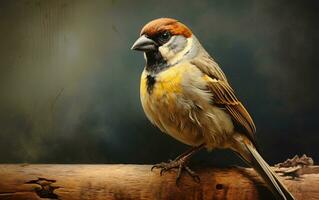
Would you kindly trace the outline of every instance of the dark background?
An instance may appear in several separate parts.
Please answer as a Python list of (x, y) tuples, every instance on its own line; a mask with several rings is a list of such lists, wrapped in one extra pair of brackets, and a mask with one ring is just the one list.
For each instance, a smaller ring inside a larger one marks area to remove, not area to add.
[[(297, 154), (307, 154), (319, 162), (318, 103), (319, 99), (318, 86), (318, 1), (284, 1), (280, 0), (244, 1), (217, 0), (211, 1), (134, 1), (82, 1), (17, 0), (13, 1), (1, 1), (0, 12), (0, 162), (59, 163), (154, 163), (173, 158), (186, 149), (186, 146), (161, 133), (148, 122), (141, 108), (139, 97), (139, 79), (144, 66), (143, 54), (129, 50), (143, 25), (153, 19), (160, 17), (171, 17), (176, 18), (188, 25), (204, 46), (219, 63), (239, 96), (253, 117), (257, 126), (257, 137), (265, 159), (272, 163), (280, 162)], [(216, 151), (209, 153), (204, 151), (194, 159), (199, 162), (219, 164), (237, 163), (236, 156), (227, 151)]]

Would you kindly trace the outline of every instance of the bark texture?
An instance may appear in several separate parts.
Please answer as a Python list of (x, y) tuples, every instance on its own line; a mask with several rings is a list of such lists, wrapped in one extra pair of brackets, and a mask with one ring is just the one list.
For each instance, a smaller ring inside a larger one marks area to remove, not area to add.
[[(235, 200), (248, 199), (273, 199), (271, 194), (253, 169), (236, 167), (220, 169), (218, 168), (203, 168), (195, 169), (200, 176), (202, 182), (198, 183), (194, 182), (188, 175), (184, 174), (178, 186), (175, 185), (175, 172), (169, 172), (160, 177), (158, 170), (150, 171), (151, 165), (80, 165), (74, 164), (70, 165), (18, 164), (2, 164), (0, 167), (0, 200), (22, 199), (27, 200), (53, 199), (68, 200), (77, 200), (75, 199), (87, 200), (91, 199), (98, 200), (130, 200), (135, 199), (182, 200), (231, 199)], [(319, 166), (310, 166), (303, 174), (296, 178), (286, 177), (281, 177), (283, 181), (298, 200), (302, 199), (311, 200), (319, 199)]]

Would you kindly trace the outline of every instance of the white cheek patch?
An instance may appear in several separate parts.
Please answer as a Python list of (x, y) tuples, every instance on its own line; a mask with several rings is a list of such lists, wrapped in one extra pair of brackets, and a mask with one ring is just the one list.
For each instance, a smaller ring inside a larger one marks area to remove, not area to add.
[[(159, 50), (162, 56), (167, 62), (169, 65), (173, 65), (181, 61), (187, 53), (191, 50), (193, 43), (193, 38), (191, 37), (186, 39), (186, 44), (184, 48), (177, 52), (174, 52), (174, 49), (171, 49), (169, 46), (173, 45), (171, 44), (174, 40), (173, 38), (167, 43), (159, 48)], [(180, 45), (182, 45), (181, 43)], [(178, 48), (177, 46), (176, 48)]]
[(167, 61), (171, 59), (173, 56), (174, 58), (174, 53), (167, 45), (166, 43), (165, 45), (164, 45), (160, 47), (159, 46), (159, 50), (163, 58)]

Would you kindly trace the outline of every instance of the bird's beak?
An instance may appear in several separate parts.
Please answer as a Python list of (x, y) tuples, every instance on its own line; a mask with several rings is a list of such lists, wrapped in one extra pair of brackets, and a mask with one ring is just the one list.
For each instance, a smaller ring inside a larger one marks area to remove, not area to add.
[(131, 48), (131, 50), (144, 51), (144, 52), (151, 51), (156, 49), (156, 43), (152, 40), (148, 38), (144, 35), (143, 35), (137, 39)]

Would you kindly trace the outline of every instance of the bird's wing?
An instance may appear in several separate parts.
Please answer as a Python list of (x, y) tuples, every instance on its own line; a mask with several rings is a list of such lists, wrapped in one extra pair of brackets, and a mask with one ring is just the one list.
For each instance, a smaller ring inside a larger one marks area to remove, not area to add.
[(205, 55), (198, 59), (193, 59), (192, 64), (196, 66), (205, 74), (205, 78), (207, 82), (207, 86), (213, 97), (213, 103), (217, 105), (225, 108), (232, 117), (234, 124), (243, 129), (245, 134), (250, 138), (253, 143), (255, 143), (255, 136), (256, 128), (254, 123), (250, 115), (243, 105), (236, 96), (234, 91), (229, 84), (224, 74), (218, 65), (209, 55)]

